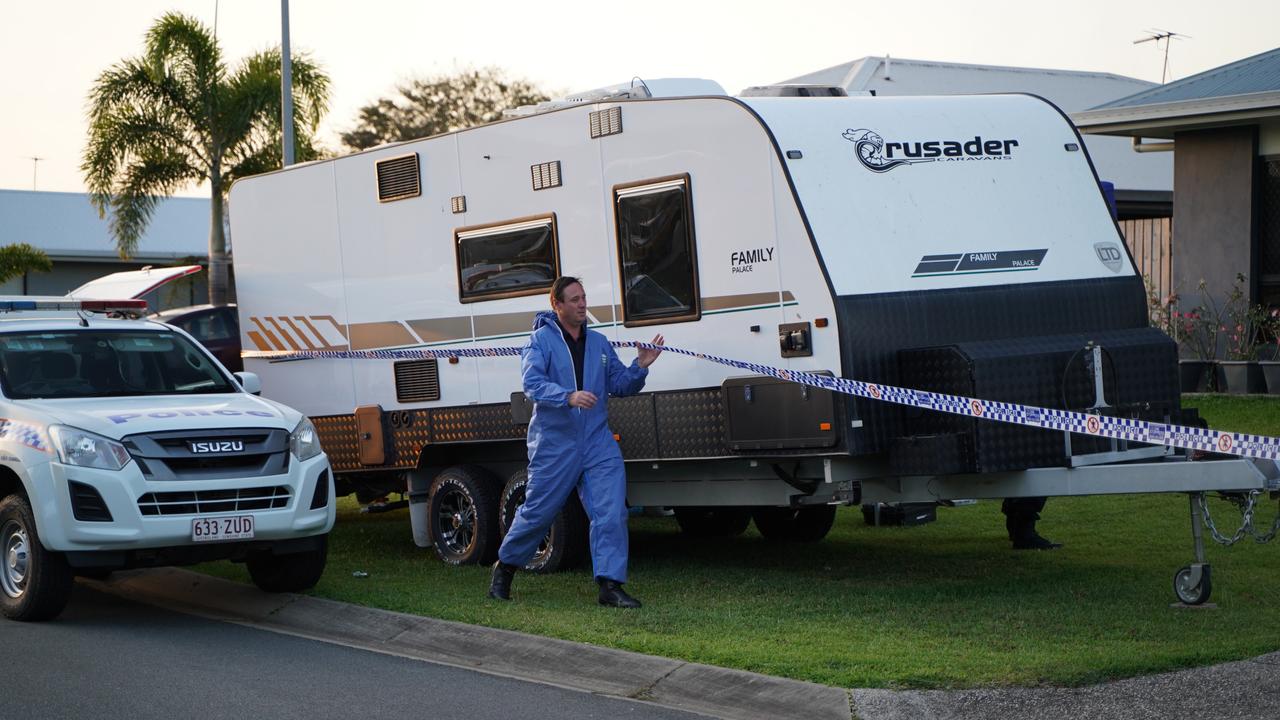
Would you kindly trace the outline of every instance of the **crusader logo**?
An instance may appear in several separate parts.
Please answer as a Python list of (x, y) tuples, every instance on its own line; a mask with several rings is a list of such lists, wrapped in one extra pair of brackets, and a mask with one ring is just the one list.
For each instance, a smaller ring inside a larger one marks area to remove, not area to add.
[(867, 169), (877, 173), (884, 173), (903, 165), (930, 162), (1009, 160), (1013, 155), (1013, 148), (1019, 145), (1018, 139), (986, 139), (976, 135), (970, 139), (958, 140), (938, 140), (887, 142), (872, 129), (846, 129), (842, 134), (843, 138), (855, 144), (856, 158)]

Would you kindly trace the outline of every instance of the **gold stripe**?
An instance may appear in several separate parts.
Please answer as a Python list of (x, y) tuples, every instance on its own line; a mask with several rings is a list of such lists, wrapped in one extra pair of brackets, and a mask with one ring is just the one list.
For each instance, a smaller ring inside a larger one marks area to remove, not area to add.
[(789, 291), (782, 291), (782, 298), (784, 302), (791, 302), (795, 301), (795, 296)]
[(289, 326), (293, 331), (305, 344), (308, 350), (316, 350), (318, 349), (311, 341), (307, 334), (302, 331), (287, 317), (281, 315), (280, 320)]
[(385, 322), (359, 323), (349, 325), (349, 338), (351, 349), (356, 350), (362, 350), (396, 346), (416, 344), (416, 340), (408, 330), (397, 321)]
[(535, 312), (516, 312), (488, 315), (475, 315), (474, 320), (476, 337), (483, 337), (527, 332), (531, 331)]
[[(294, 317), (304, 323), (315, 335), (318, 341), (324, 343), (322, 349), (327, 350), (346, 350), (350, 347), (345, 344), (336, 346), (330, 344), (311, 322), (309, 318), (301, 316)], [(331, 316), (316, 316), (316, 320), (328, 320), (337, 330), (342, 338), (346, 339), (346, 333)]]
[(260, 351), (270, 351), (273, 349), (258, 332), (252, 330), (248, 330), (247, 335), (257, 348)]
[[(703, 312), (740, 308), (761, 305), (776, 305), (780, 303), (778, 292), (757, 293), (709, 297), (702, 297), (701, 306)], [(790, 293), (783, 293), (785, 298)]]
[(288, 332), (285, 331), (280, 325), (274, 317), (267, 317), (266, 320), (272, 324), (280, 335), (287, 343), (292, 351), (297, 351), (301, 349), (294, 341)]
[(621, 316), (620, 307), (616, 305), (606, 305), (602, 306), (588, 306), (588, 313), (600, 323), (614, 323)]
[(250, 318), (253, 323), (258, 326), (263, 335), (271, 344), (273, 349), (282, 351), (286, 349), (263, 324), (256, 316)]
[(471, 326), (468, 316), (441, 318), (406, 320), (407, 324), (423, 341), (429, 343), (456, 340), (469, 340), (471, 335)]

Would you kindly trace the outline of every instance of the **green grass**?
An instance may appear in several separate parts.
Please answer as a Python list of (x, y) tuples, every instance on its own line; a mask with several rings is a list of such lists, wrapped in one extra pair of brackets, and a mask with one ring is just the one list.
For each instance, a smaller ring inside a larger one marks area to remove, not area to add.
[[(998, 502), (940, 509), (937, 523), (913, 528), (867, 528), (857, 508), (841, 508), (834, 531), (821, 544), (789, 546), (765, 541), (752, 529), (739, 538), (698, 541), (680, 536), (672, 519), (637, 517), (631, 523), (631, 591), (646, 603), (642, 611), (628, 612), (597, 608), (588, 569), (547, 576), (518, 574), (512, 604), (486, 600), (488, 568), (447, 566), (412, 543), (406, 510), (364, 517), (350, 501), (341, 502), (326, 575), (312, 594), (341, 601), (847, 687), (933, 688), (996, 685), (1075, 685), (1250, 657), (1280, 648), (1280, 547), (1241, 543), (1231, 548), (1209, 545), (1217, 609), (1171, 609), (1173, 573), (1192, 559), (1188, 506), (1185, 494), (1051, 499), (1040, 526), (1042, 533), (1067, 545), (1054, 553), (1009, 551)], [(1190, 397), (1214, 427), (1280, 435), (1280, 399)], [(224, 563), (200, 566), (205, 572), (248, 582), (242, 567)], [(1212, 503), (1221, 526), (1239, 521), (1224, 502)], [(1269, 501), (1259, 514), (1269, 527), (1277, 503)]]

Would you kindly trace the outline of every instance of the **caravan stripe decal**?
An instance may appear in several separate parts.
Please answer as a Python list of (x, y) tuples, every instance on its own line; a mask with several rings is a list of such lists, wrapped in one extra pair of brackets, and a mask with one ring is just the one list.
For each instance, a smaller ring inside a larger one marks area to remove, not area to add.
[[(772, 377), (858, 397), (971, 417), (1032, 427), (1139, 442), (1168, 447), (1272, 460), (1280, 459), (1280, 438), (1221, 431), (1016, 404), (912, 389), (797, 371), (730, 359), (680, 348), (664, 346), (663, 351), (708, 361)], [(241, 352), (244, 358), (277, 361), (319, 358), (384, 360), (519, 356), (523, 349), (518, 347), (349, 351), (285, 352)], [(624, 341), (610, 343), (617, 348), (655, 348), (650, 343)]]

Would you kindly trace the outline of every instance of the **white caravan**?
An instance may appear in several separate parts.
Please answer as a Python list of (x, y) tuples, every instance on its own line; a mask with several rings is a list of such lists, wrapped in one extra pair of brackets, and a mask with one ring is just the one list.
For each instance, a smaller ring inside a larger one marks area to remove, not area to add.
[[(294, 167), (235, 183), (229, 200), (244, 347), (264, 353), (522, 346), (557, 274), (583, 278), (591, 326), (615, 340), (647, 341), (661, 331), (669, 344), (765, 365), (1046, 407), (1110, 407), (1099, 412), (1194, 423), (1180, 413), (1174, 342), (1147, 324), (1144, 288), (1111, 215), (1080, 137), (1060, 110), (1035, 96), (834, 97), (784, 87), (733, 98), (707, 81), (669, 81), (584, 95), (481, 127)], [(643, 395), (610, 400), (610, 421), (627, 463), (630, 504), (672, 507), (686, 532), (739, 533), (752, 518), (767, 537), (813, 540), (826, 535), (837, 504), (1190, 488), (1184, 477), (1157, 488), (1141, 473), (1103, 476), (1088, 467), (1099, 459), (1160, 459), (1164, 448), (1127, 449), (1046, 430), (982, 422), (839, 395), (669, 353), (653, 367)], [(415, 539), (451, 562), (491, 561), (504, 523), (523, 497), (527, 411), (517, 358), (246, 360), (269, 395), (311, 416), (343, 487), (409, 487)], [(581, 553), (580, 517), (568, 509), (533, 565), (550, 570)], [(1199, 489), (1254, 488), (1266, 484), (1253, 465), (1240, 460)]]

